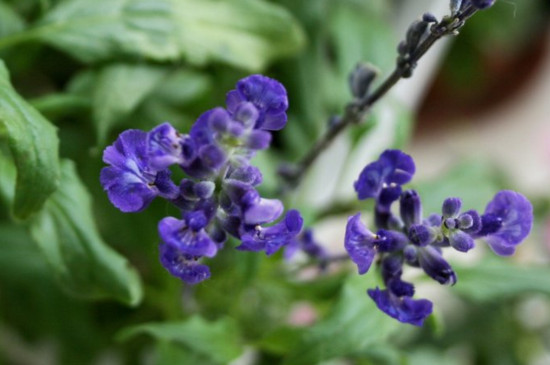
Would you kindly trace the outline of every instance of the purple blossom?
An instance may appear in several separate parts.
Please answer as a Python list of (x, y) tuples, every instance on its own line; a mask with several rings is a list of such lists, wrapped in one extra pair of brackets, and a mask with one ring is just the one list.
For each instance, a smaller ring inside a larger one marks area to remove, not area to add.
[(374, 289), (369, 289), (366, 291), (376, 304), (378, 308), (388, 315), (403, 323), (407, 323), (422, 327), (425, 318), (432, 313), (432, 303), (426, 299), (420, 299), (416, 300), (409, 296), (399, 296), (395, 294), (389, 289), (381, 290), (378, 287)]
[(288, 259), (292, 258), (297, 251), (301, 250), (305, 253), (310, 257), (317, 260), (321, 261), (321, 264), (327, 259), (328, 255), (324, 247), (317, 242), (314, 237), (313, 230), (309, 228), (303, 231), (298, 237), (290, 242), (285, 248), (284, 257)]
[(189, 284), (193, 285), (210, 278), (210, 271), (208, 266), (201, 264), (192, 256), (185, 254), (176, 247), (169, 244), (163, 243), (159, 245), (159, 256), (161, 263), (170, 274), (179, 278)]
[(361, 275), (366, 273), (369, 269), (377, 252), (374, 246), (376, 238), (376, 235), (367, 229), (365, 225), (360, 221), (361, 214), (359, 213), (348, 218), (344, 243), (345, 248), (353, 262), (357, 265), (359, 274)]
[(504, 256), (511, 255), (515, 252), (516, 246), (522, 242), (527, 236), (532, 228), (533, 220), (533, 209), (531, 204), (522, 194), (507, 190), (503, 190), (496, 194), (494, 198), (489, 202), (481, 219), (482, 223), (482, 227), (476, 236), (484, 237), (488, 244), (496, 254)]
[(244, 102), (250, 102), (258, 109), (259, 114), (254, 126), (255, 129), (270, 130), (280, 130), (286, 125), (287, 119), (286, 111), (288, 107), (288, 102), (286, 90), (282, 84), (275, 80), (261, 75), (252, 75), (237, 82), (236, 89), (229, 91), (226, 97), (227, 108), (229, 112), (234, 113), (238, 112), (238, 107)]
[(217, 246), (205, 230), (207, 223), (205, 215), (201, 212), (193, 212), (196, 214), (188, 214), (185, 220), (181, 220), (171, 217), (164, 218), (159, 222), (158, 227), (159, 234), (163, 242), (178, 249), (183, 254), (191, 256), (199, 257), (203, 256), (212, 257), (217, 253)]
[(174, 127), (168, 123), (163, 123), (155, 128), (147, 134), (146, 149), (147, 147), (148, 164), (151, 169), (162, 170), (174, 164), (184, 164), (191, 160), (195, 157), (196, 149), (193, 139), (186, 135), (182, 135), (174, 129)]
[(437, 247), (429, 246), (418, 248), (418, 262), (426, 274), (443, 285), (454, 285), (457, 280), (456, 274), (448, 263), (443, 257)]
[(358, 194), (358, 198), (362, 200), (374, 197), (379, 205), (388, 206), (394, 201), (398, 199), (401, 193), (401, 185), (405, 184), (411, 180), (415, 170), (415, 165), (413, 159), (408, 155), (398, 150), (386, 150), (380, 156), (378, 160), (366, 166), (360, 174), (359, 179), (355, 182), (354, 187)]
[(113, 145), (107, 147), (104, 152), (103, 157), (104, 162), (111, 165), (102, 169), (100, 176), (100, 181), (112, 204), (123, 212), (137, 212), (145, 209), (157, 195), (168, 199), (176, 198), (178, 190), (171, 180), (169, 170), (158, 171), (148, 166), (147, 150), (146, 146), (147, 140), (147, 133), (139, 130), (127, 130), (120, 135)]
[(282, 247), (288, 245), (298, 235), (302, 228), (303, 220), (299, 212), (295, 210), (289, 210), (286, 215), (285, 218), (278, 223), (272, 226), (266, 227), (257, 226), (249, 228), (243, 227), (242, 230), (244, 231), (241, 236), (242, 243), (237, 248), (238, 250), (253, 251), (260, 251), (265, 250), (267, 255), (271, 255), (277, 251)]

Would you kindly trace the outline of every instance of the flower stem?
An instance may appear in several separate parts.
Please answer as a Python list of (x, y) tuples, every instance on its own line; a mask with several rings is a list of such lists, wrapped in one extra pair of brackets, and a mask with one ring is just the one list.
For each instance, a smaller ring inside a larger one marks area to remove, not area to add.
[(303, 178), (305, 173), (322, 153), (331, 143), (334, 139), (348, 127), (352, 125), (361, 123), (366, 115), (374, 104), (380, 99), (402, 78), (409, 77), (417, 61), (441, 38), (447, 35), (456, 35), (467, 19), (471, 17), (478, 10), (471, 5), (461, 11), (451, 16), (447, 16), (430, 27), (429, 33), (410, 56), (409, 62), (405, 63), (398, 63), (393, 72), (371, 93), (367, 97), (360, 99), (355, 99), (347, 104), (345, 108), (344, 115), (335, 123), (331, 124), (329, 128), (325, 133), (296, 164), (286, 166), (279, 171), (280, 175), (285, 181), (287, 185), (286, 189), (297, 187)]

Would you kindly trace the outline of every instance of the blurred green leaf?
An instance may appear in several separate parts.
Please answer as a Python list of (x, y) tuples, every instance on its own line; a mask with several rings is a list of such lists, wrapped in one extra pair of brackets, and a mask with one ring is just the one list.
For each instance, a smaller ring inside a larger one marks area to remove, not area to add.
[(56, 128), (52, 125), (14, 90), (9, 80), (9, 74), (2, 60), (0, 60), (0, 135), (6, 135), (9, 147), (17, 168), (17, 175), (13, 205), (13, 213), (18, 218), (25, 219), (42, 207), (45, 201), (57, 188), (59, 175), (58, 140)]
[(271, 59), (295, 53), (305, 41), (297, 21), (283, 8), (267, 2), (255, 0), (232, 0), (226, 1), (204, 0), (100, 0), (92, 2), (85, 0), (71, 0), (62, 3), (47, 14), (43, 20), (33, 30), (29, 37), (43, 40), (71, 54), (84, 62), (94, 62), (124, 55), (144, 57), (159, 61), (177, 60), (182, 57), (192, 64), (203, 65), (212, 61), (219, 61), (250, 70), (261, 70)]
[(175, 322), (153, 323), (143, 324), (125, 329), (117, 336), (119, 340), (124, 341), (137, 335), (142, 334), (147, 334), (161, 341), (169, 341), (174, 343), (178, 343), (218, 364), (226, 364), (237, 357), (242, 353), (242, 347), (239, 341), (240, 337), (237, 325), (233, 320), (226, 318), (213, 322), (208, 322), (197, 315), (185, 321)]
[(522, 294), (530, 292), (536, 292), (550, 295), (550, 268), (542, 266), (521, 266), (512, 263), (508, 260), (504, 258), (498, 259), (491, 259), (483, 261), (472, 267), (454, 267), (460, 281), (455, 288), (456, 292), (464, 297), (478, 302), (493, 301), (516, 297)]
[(93, 115), (98, 134), (98, 139), (100, 144), (104, 143), (107, 132), (116, 124), (124, 120), (159, 83), (167, 74), (169, 70), (158, 66), (122, 64), (112, 64), (105, 67), (98, 73), (93, 96)]
[[(454, 196), (461, 198), (465, 209), (475, 209), (480, 211), (484, 210), (486, 205), (500, 188), (502, 180), (494, 166), (485, 160), (481, 159), (475, 161), (469, 160), (453, 165), (452, 169), (430, 181), (415, 183), (415, 188), (422, 197), (422, 203), (424, 211), (428, 213), (440, 212), (442, 203), (447, 197)], [(416, 168), (421, 169), (421, 165)]]
[(59, 189), (46, 203), (43, 211), (39, 213), (31, 223), (30, 228), (31, 234), (54, 271), (64, 289), (75, 296), (90, 299), (115, 299), (128, 305), (135, 306), (142, 300), (142, 289), (137, 272), (129, 265), (128, 261), (104, 242), (96, 229), (91, 210), (91, 199), (86, 189), (80, 181), (76, 173), (74, 164), (70, 161), (62, 161), (62, 183)]
[(6, 4), (0, 1), (0, 37), (4, 37), (11, 34), (16, 33), (22, 30), (25, 26), (24, 21), (13, 9)]
[(89, 98), (87, 98), (77, 95), (65, 93), (54, 93), (30, 100), (29, 99), (30, 104), (34, 107), (41, 113), (51, 118), (58, 118), (67, 115), (90, 110), (91, 104)]
[(300, 339), (293, 344), (283, 365), (314, 364), (337, 357), (356, 354), (366, 350), (371, 346), (385, 341), (389, 335), (393, 333), (404, 325), (381, 312), (366, 294), (366, 288), (375, 286), (374, 279), (375, 275), (362, 276), (352, 274), (343, 287), (340, 297), (331, 314), (325, 319), (304, 331)]

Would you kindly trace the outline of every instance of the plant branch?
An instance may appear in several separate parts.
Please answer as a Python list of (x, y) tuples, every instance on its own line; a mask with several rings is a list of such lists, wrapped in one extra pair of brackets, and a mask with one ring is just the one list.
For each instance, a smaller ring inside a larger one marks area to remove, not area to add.
[(278, 171), (287, 184), (287, 188), (292, 188), (297, 186), (303, 178), (305, 173), (326, 148), (330, 145), (333, 140), (349, 126), (361, 123), (365, 116), (376, 102), (380, 99), (402, 78), (407, 78), (411, 76), (417, 62), (438, 40), (447, 35), (457, 35), (460, 28), (464, 25), (466, 20), (479, 10), (472, 5), (468, 6), (451, 16), (446, 16), (439, 22), (435, 21), (426, 31), (421, 40), (407, 55), (401, 55), (398, 59), (396, 67), (392, 73), (371, 93), (362, 98), (356, 98), (346, 105), (343, 116), (333, 123), (325, 133), (296, 164), (285, 166)]

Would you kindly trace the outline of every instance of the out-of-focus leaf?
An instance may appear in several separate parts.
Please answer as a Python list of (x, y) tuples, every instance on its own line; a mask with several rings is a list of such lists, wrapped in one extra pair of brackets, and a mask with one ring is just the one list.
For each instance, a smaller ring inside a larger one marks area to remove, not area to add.
[(65, 93), (59, 93), (57, 94), (49, 94), (35, 99), (29, 100), (30, 104), (34, 107), (41, 113), (51, 118), (56, 118), (70, 114), (86, 111), (91, 107), (90, 99), (77, 95)]
[(33, 36), (43, 40), (71, 54), (84, 62), (93, 62), (125, 55), (144, 57), (159, 61), (176, 60), (182, 57), (191, 63), (201, 65), (213, 61), (220, 61), (242, 68), (256, 70), (262, 69), (271, 59), (295, 53), (302, 45), (304, 38), (297, 21), (284, 9), (274, 4), (257, 0), (232, 0), (226, 1), (204, 0), (99, 0), (91, 2), (87, 0), (70, 0), (62, 3), (49, 12), (33, 32)]
[(156, 66), (142, 65), (118, 64), (112, 64), (102, 69), (97, 76), (95, 87), (93, 94), (93, 115), (98, 134), (99, 144), (103, 144), (107, 133), (115, 124), (124, 121), (125, 117), (135, 109), (138, 105), (159, 83), (168, 74), (168, 69)]
[(191, 364), (210, 365), (216, 365), (219, 363), (213, 361), (207, 356), (190, 350), (180, 345), (173, 343), (174, 342), (159, 341), (155, 350), (156, 357), (153, 363), (157, 365)]
[(74, 164), (70, 161), (62, 161), (62, 183), (59, 189), (46, 203), (44, 208), (31, 223), (30, 228), (31, 234), (58, 278), (63, 288), (70, 293), (76, 296), (91, 299), (115, 299), (133, 307), (139, 303), (142, 297), (142, 288), (137, 272), (129, 265), (128, 261), (104, 242), (97, 231), (92, 215), (90, 195), (80, 181), (76, 173)]
[[(439, 213), (443, 202), (447, 197), (454, 196), (462, 199), (464, 210), (471, 209), (475, 209), (482, 212), (486, 205), (500, 188), (499, 183), (501, 180), (495, 168), (488, 163), (488, 161), (479, 160), (475, 161), (463, 161), (455, 166), (442, 176), (430, 181), (416, 183), (415, 188), (422, 198), (422, 202), (423, 208), (427, 215), (431, 213)], [(417, 166), (417, 170), (422, 169), (422, 166)]]
[(10, 158), (1, 153), (0, 154), (0, 196), (6, 205), (11, 205), (13, 201), (15, 188), (16, 169), (13, 163)]
[(52, 125), (14, 90), (9, 81), (9, 74), (3, 62), (0, 59), (0, 135), (6, 135), (9, 147), (17, 168), (17, 175), (13, 205), (13, 213), (18, 218), (25, 219), (42, 207), (45, 201), (57, 187), (59, 175), (58, 140), (56, 128)]
[(536, 292), (550, 295), (550, 268), (542, 266), (520, 266), (502, 258), (500, 259), (490, 259), (480, 263), (472, 267), (454, 267), (460, 280), (455, 289), (457, 293), (468, 299), (480, 302), (500, 300), (506, 298), (516, 297), (527, 292)]
[(168, 341), (183, 345), (190, 350), (204, 356), (215, 363), (226, 364), (237, 357), (242, 353), (242, 347), (239, 342), (240, 336), (236, 323), (228, 318), (222, 319), (215, 322), (208, 322), (200, 317), (196, 316), (185, 321), (177, 322), (151, 323), (136, 326), (125, 329), (119, 333), (118, 338), (123, 341), (140, 334), (148, 334), (160, 341)]
[(24, 21), (11, 7), (4, 3), (0, 1), (0, 37), (4, 37), (11, 34), (16, 33), (20, 31), (24, 28)]
[(359, 353), (378, 343), (384, 342), (389, 335), (393, 333), (403, 325), (394, 319), (389, 317), (380, 311), (366, 293), (366, 288), (375, 286), (374, 281), (374, 275), (360, 276), (352, 274), (344, 286), (339, 299), (332, 313), (325, 319), (304, 331), (299, 341), (295, 342), (284, 362), (284, 365), (314, 364), (337, 357)]

